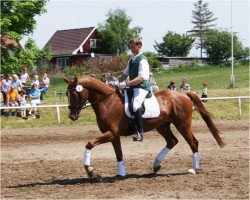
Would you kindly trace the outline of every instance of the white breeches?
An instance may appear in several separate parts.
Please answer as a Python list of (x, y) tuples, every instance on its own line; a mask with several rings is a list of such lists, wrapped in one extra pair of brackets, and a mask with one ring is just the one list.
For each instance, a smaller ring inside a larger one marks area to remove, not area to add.
[(140, 108), (148, 93), (148, 91), (141, 88), (134, 88), (133, 91), (134, 95), (133, 110), (135, 113), (137, 109)]

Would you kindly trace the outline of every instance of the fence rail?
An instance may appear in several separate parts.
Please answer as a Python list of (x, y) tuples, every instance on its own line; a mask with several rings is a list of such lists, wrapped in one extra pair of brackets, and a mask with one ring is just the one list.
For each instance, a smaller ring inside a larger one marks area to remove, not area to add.
[[(57, 122), (60, 123), (60, 107), (68, 107), (68, 105), (66, 104), (56, 104), (54, 105), (47, 105), (29, 106), (25, 106), (7, 107), (0, 107), (0, 110), (13, 109), (21, 109), (38, 108), (55, 108), (56, 110), (56, 114)], [(199, 98), (202, 100), (223, 100), (234, 99), (238, 99), (238, 115), (241, 116), (242, 109), (241, 104), (242, 106), (241, 101), (243, 99), (250, 99), (250, 96), (238, 96), (236, 97), (215, 97), (203, 98)], [(88, 103), (87, 105), (89, 105)]]

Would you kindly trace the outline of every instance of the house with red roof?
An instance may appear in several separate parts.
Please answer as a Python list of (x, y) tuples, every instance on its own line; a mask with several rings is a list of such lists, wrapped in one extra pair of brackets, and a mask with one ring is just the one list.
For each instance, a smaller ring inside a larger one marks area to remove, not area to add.
[(83, 28), (63, 30), (57, 30), (54, 34), (46, 44), (45, 46), (49, 46), (51, 50), (52, 59), (49, 63), (60, 67), (64, 67), (74, 65), (81, 65), (85, 61), (97, 55), (95, 54), (100, 52), (98, 46), (100, 40), (97, 39), (97, 29), (94, 27), (89, 27), (87, 28)]

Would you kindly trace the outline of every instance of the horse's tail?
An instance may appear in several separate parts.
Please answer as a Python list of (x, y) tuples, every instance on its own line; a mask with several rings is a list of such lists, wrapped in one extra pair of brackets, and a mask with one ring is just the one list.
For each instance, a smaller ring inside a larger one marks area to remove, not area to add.
[(191, 100), (197, 108), (200, 114), (207, 125), (213, 136), (217, 142), (220, 147), (223, 148), (225, 145), (225, 143), (224, 143), (219, 135), (219, 131), (215, 125), (212, 120), (212, 116), (205, 108), (202, 102), (199, 97), (195, 94), (191, 92), (186, 92), (186, 94)]

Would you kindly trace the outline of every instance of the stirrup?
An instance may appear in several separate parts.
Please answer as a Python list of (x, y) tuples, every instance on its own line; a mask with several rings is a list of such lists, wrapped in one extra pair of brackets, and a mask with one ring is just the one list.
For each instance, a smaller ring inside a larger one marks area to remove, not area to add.
[(133, 141), (138, 141), (142, 142), (143, 140), (143, 134), (139, 133), (138, 132), (136, 136), (133, 136)]

